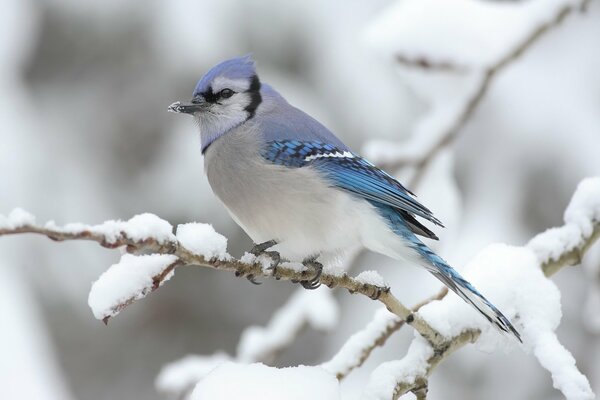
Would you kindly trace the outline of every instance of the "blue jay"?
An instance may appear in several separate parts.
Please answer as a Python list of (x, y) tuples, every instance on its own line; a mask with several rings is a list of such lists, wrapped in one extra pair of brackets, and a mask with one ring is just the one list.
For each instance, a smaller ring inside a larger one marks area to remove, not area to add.
[[(265, 252), (270, 248), (289, 260), (305, 260), (308, 264), (318, 269), (317, 257), (326, 258), (357, 245), (399, 260), (408, 261), (426, 269), (502, 331), (512, 333), (520, 340), (519, 334), (506, 317), (455, 270), (425, 245), (416, 235), (437, 240), (436, 235), (415, 218), (420, 217), (440, 226), (441, 222), (398, 181), (351, 150), (329, 130), (307, 114), (291, 105), (272, 87), (260, 81), (250, 55), (224, 61), (211, 68), (197, 83), (190, 102), (174, 102), (168, 111), (192, 115), (199, 126), (206, 174), (211, 187), (233, 218), (257, 244), (254, 252)], [(315, 287), (320, 273), (319, 269), (314, 280), (304, 284), (309, 288)]]

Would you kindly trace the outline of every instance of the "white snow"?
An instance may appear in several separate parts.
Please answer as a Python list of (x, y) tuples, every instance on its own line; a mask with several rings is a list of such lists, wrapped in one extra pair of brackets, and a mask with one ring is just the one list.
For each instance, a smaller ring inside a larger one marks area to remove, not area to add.
[(351, 368), (357, 365), (364, 354), (364, 349), (373, 344), (382, 333), (398, 321), (398, 317), (390, 312), (386, 308), (382, 308), (376, 311), (374, 318), (364, 329), (355, 333), (345, 342), (340, 350), (335, 355), (332, 359), (322, 364), (321, 367), (334, 375), (340, 373), (347, 374)]
[(297, 336), (300, 330), (307, 324), (315, 329), (326, 331), (333, 329), (337, 324), (339, 317), (338, 305), (330, 292), (327, 288), (320, 288), (313, 291), (308, 291), (301, 289), (294, 292), (288, 301), (274, 313), (270, 321), (265, 327), (257, 326), (251, 326), (245, 329), (241, 336), (237, 350), (237, 359), (244, 362), (266, 361), (279, 349), (291, 343)]
[(249, 365), (230, 363), (225, 363), (216, 368), (198, 383), (191, 396), (190, 400), (210, 400), (233, 399), (256, 400), (304, 400), (308, 399), (315, 400), (340, 400), (339, 384), (335, 377), (319, 367), (302, 366), (285, 368), (270, 367), (259, 363)]
[(176, 235), (178, 240), (188, 250), (195, 254), (203, 257), (208, 260), (212, 259), (225, 260), (231, 259), (231, 257), (227, 252), (227, 238), (216, 232), (211, 224), (197, 223), (187, 223), (178, 225)]
[(257, 256), (249, 252), (245, 252), (243, 256), (240, 258), (240, 262), (244, 263), (245, 264), (253, 264), (256, 262)]
[[(600, 334), (600, 312), (597, 311), (600, 310), (600, 284), (596, 279), (589, 282), (590, 286), (588, 290), (587, 297), (582, 311), (583, 321), (587, 329), (592, 333), (597, 335)], [(591, 275), (595, 278), (598, 275)]]
[(354, 278), (360, 283), (371, 285), (374, 285), (380, 287), (387, 287), (386, 283), (383, 277), (377, 272), (372, 270), (364, 271)]
[(574, 224), (580, 227), (582, 233), (586, 236), (591, 235), (593, 228), (593, 221), (600, 222), (600, 177), (592, 177), (584, 179), (580, 182), (564, 214), (564, 219), (567, 224)]
[[(95, 318), (100, 319), (117, 315), (120, 311), (120, 306), (126, 302), (143, 298), (152, 291), (154, 277), (160, 274), (173, 263), (177, 261), (177, 257), (173, 255), (161, 254), (141, 255), (137, 256), (129, 254), (124, 254), (118, 263), (113, 265), (98, 278), (92, 285), (88, 299), (88, 304), (92, 310)], [(162, 280), (161, 285), (173, 276), (173, 270)]]
[[(533, 0), (517, 3), (512, 3), (466, 0), (406, 0), (393, 3), (380, 17), (375, 19), (365, 34), (366, 43), (381, 53), (394, 57), (400, 56), (410, 60), (427, 60), (431, 63), (454, 65), (459, 68), (480, 67), (488, 67), (497, 61), (532, 33), (536, 27), (550, 20), (561, 6), (576, 3), (571, 0)], [(464, 19), (468, 15), (468, 24)]]
[(528, 244), (528, 247), (534, 251), (542, 263), (557, 259), (560, 255), (573, 249), (581, 245), (582, 241), (592, 234), (594, 225), (600, 223), (600, 177), (585, 179), (580, 183), (567, 208), (564, 215), (565, 225), (561, 227), (548, 229), (548, 230), (535, 236)]
[[(569, 399), (593, 399), (593, 394), (586, 378), (578, 370), (569, 352), (558, 341), (554, 332), (562, 317), (559, 291), (555, 284), (544, 276), (538, 259), (532, 251), (525, 247), (514, 247), (501, 244), (495, 244), (483, 249), (467, 266), (463, 275), (468, 280), (509, 318), (522, 336), (524, 350), (533, 352), (542, 366), (551, 372), (554, 385)], [(447, 337), (455, 336), (468, 329), (479, 329), (482, 333), (476, 344), (480, 350), (491, 351), (497, 348), (509, 348), (519, 344), (514, 338), (501, 334), (479, 314), (455, 295), (451, 293), (441, 300), (433, 302), (422, 307), (419, 313), (432, 327)], [(388, 399), (391, 395), (389, 383), (407, 378), (422, 370), (422, 366), (418, 363), (414, 364), (416, 370), (407, 372), (408, 364), (403, 363), (404, 359), (398, 362), (387, 363), (375, 370), (371, 376), (368, 393), (380, 393), (380, 397), (366, 397), (370, 398), (385, 398), (381, 393), (387, 393)]]
[(156, 379), (155, 384), (156, 389), (161, 392), (175, 397), (192, 390), (197, 383), (216, 367), (226, 362), (232, 360), (230, 356), (222, 352), (218, 352), (211, 356), (189, 355), (177, 361), (164, 365)]
[(562, 392), (567, 399), (572, 400), (590, 400), (596, 398), (586, 377), (577, 369), (575, 360), (571, 354), (559, 341), (555, 333), (550, 331), (539, 331), (536, 336), (535, 342), (532, 349), (536, 357), (544, 368), (551, 372), (554, 387)]
[(363, 391), (361, 398), (363, 400), (387, 400), (393, 398), (394, 390), (398, 382), (413, 383), (417, 377), (426, 373), (428, 365), (427, 361), (433, 354), (433, 349), (423, 337), (417, 336), (412, 342), (405, 356), (400, 360), (385, 362), (378, 366), (371, 375), (370, 379)]
[(28, 212), (20, 208), (16, 208), (11, 211), (7, 217), (0, 214), (0, 229), (14, 229), (26, 226), (30, 226), (35, 225), (35, 217)]
[(124, 235), (136, 241), (143, 241), (149, 239), (153, 239), (160, 244), (176, 241), (175, 235), (172, 233), (173, 228), (170, 223), (153, 214), (147, 213), (136, 215), (127, 221), (115, 220), (109, 220), (97, 225), (89, 225), (81, 223), (69, 223), (63, 226), (58, 225), (53, 221), (48, 221), (44, 226), (45, 228), (65, 233), (78, 234), (87, 231), (96, 234), (104, 236), (108, 243), (115, 243)]
[(122, 230), (129, 237), (137, 241), (142, 241), (149, 238), (155, 239), (159, 243), (173, 242), (175, 238), (172, 225), (166, 221), (153, 214), (147, 213), (143, 213), (133, 217), (123, 224)]
[(305, 271), (307, 268), (306, 266), (299, 262), (284, 262), (280, 263), (280, 267), (286, 268), (298, 273)]

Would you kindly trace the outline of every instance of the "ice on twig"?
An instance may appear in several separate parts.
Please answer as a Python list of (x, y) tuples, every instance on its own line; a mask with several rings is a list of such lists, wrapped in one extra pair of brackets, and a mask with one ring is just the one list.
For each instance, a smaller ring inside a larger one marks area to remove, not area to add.
[(7, 217), (0, 214), (0, 229), (14, 229), (22, 227), (27, 226), (35, 225), (35, 217), (28, 212), (20, 208), (16, 208), (11, 211)]
[(176, 235), (178, 240), (184, 247), (193, 253), (201, 256), (208, 260), (210, 259), (227, 260), (232, 258), (227, 252), (227, 238), (216, 232), (211, 224), (197, 223), (187, 223), (178, 225)]
[(217, 367), (198, 383), (191, 396), (191, 400), (251, 399), (272, 400), (304, 400), (308, 399), (315, 400), (341, 400), (339, 384), (335, 377), (319, 367), (302, 366), (285, 368), (270, 367), (259, 363), (246, 365), (227, 362)]
[(174, 396), (178, 396), (193, 389), (196, 384), (215, 368), (224, 363), (231, 360), (230, 356), (222, 352), (218, 352), (211, 356), (189, 355), (181, 359), (163, 366), (155, 382), (155, 386), (157, 390), (163, 393)]
[[(135, 256), (130, 254), (124, 254), (118, 263), (113, 265), (98, 278), (92, 285), (88, 299), (88, 304), (92, 310), (95, 318), (102, 320), (117, 315), (125, 306), (133, 301), (143, 298), (154, 289), (156, 277), (165, 273), (170, 266), (179, 259), (174, 255), (164, 254), (156, 254)], [(173, 275), (173, 271), (169, 271), (157, 284), (161, 284), (168, 280)]]

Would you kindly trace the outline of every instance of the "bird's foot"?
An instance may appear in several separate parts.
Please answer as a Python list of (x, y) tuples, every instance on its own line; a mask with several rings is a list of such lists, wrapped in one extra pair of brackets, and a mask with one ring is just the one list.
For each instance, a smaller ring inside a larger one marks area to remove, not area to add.
[(270, 240), (262, 243), (256, 244), (254, 244), (254, 245), (250, 251), (250, 253), (255, 255), (256, 256), (257, 256), (263, 253), (270, 248), (278, 244), (276, 240)]
[(256, 280), (253, 274), (250, 274), (246, 276), (246, 279), (250, 282), (255, 285), (260, 285), (263, 283)]
[(323, 269), (323, 265), (316, 260), (317, 257), (314, 257), (305, 259), (302, 263), (305, 267), (312, 268), (314, 271), (314, 277), (308, 280), (304, 280), (299, 282), (305, 289), (313, 290), (318, 288), (321, 284), (320, 279)]
[[(277, 275), (277, 268), (281, 261), (281, 257), (278, 251), (266, 251), (277, 244), (277, 240), (270, 240), (265, 242), (254, 245), (250, 252), (252, 254), (256, 256), (265, 255), (271, 259), (271, 263), (267, 269), (271, 271), (272, 275), (277, 279), (279, 279)], [(249, 275), (248, 278), (253, 283), (257, 284), (255, 283), (253, 275), (251, 280)]]

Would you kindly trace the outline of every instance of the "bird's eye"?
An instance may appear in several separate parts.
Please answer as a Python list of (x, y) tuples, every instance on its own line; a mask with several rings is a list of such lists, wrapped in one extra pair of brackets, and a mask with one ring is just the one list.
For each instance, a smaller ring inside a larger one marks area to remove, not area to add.
[(228, 88), (225, 88), (219, 92), (219, 97), (224, 98), (230, 98), (234, 93), (234, 91)]

